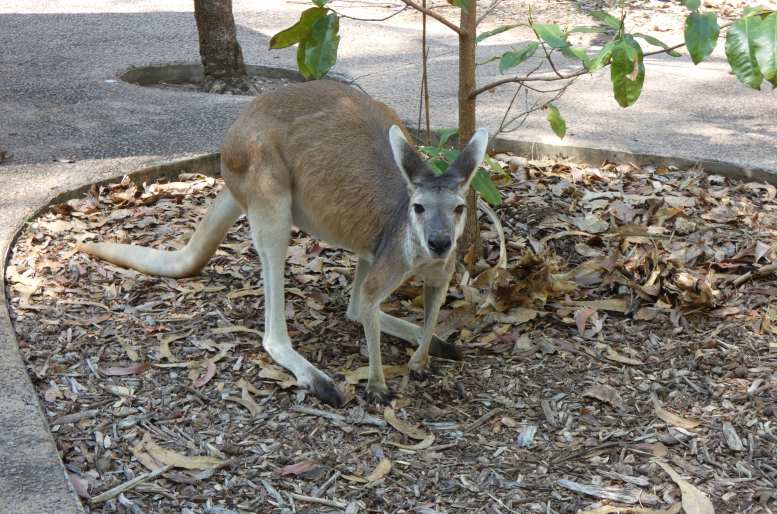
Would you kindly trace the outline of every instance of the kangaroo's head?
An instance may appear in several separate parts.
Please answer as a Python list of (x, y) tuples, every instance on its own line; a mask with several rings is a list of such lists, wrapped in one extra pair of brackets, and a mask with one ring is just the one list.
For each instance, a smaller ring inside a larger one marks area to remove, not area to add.
[(413, 146), (408, 143), (399, 127), (395, 125), (389, 129), (389, 137), (394, 159), (406, 182), (410, 196), (409, 209), (410, 226), (427, 255), (435, 259), (445, 259), (453, 251), (457, 240), (464, 230), (466, 207), (466, 195), (475, 171), (484, 158), (488, 141), (488, 133), (486, 129), (479, 129), (458, 157), (442, 175), (437, 175), (427, 166)]

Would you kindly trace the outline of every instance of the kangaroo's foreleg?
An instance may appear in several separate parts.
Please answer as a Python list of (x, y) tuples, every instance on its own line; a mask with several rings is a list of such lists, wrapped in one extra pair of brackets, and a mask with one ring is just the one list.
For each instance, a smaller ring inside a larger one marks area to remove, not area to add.
[[(420, 344), (423, 334), (423, 328), (413, 323), (390, 315), (380, 311), (380, 327), (382, 332), (401, 339), (416, 345)], [(357, 265), (350, 299), (347, 311), (347, 318), (353, 321), (360, 321), (360, 296), (361, 286), (370, 268), (369, 262), (364, 259), (359, 259)], [(429, 352), (432, 356), (454, 360), (459, 360), (463, 358), (460, 348), (454, 343), (447, 342), (438, 337), (433, 335)]]
[(408, 365), (412, 373), (418, 375), (422, 375), (428, 366), (430, 350), (434, 330), (436, 327), (440, 309), (447, 293), (447, 283), (443, 286), (427, 282), (424, 283), (424, 322), (422, 338), (417, 349), (411, 358)]
[(359, 318), (363, 326), (367, 345), (369, 361), (369, 368), (367, 390), (367, 397), (369, 401), (379, 403), (386, 403), (392, 396), (386, 384), (383, 371), (380, 341), (381, 323), (381, 315), (380, 306), (383, 300), (397, 287), (401, 284), (403, 277), (400, 273), (392, 272), (389, 266), (372, 268), (364, 277), (358, 296), (359, 302)]
[(78, 249), (122, 267), (129, 267), (148, 274), (178, 278), (195, 275), (203, 268), (223, 240), (227, 232), (241, 214), (241, 209), (227, 188), (224, 188), (208, 209), (205, 216), (184, 248), (174, 251), (163, 251), (134, 245), (110, 243), (80, 243)]
[(287, 330), (284, 295), (284, 269), (290, 231), (292, 223), (291, 214), (291, 198), (287, 195), (278, 194), (271, 199), (259, 198), (249, 205), (247, 214), (253, 241), (261, 262), (265, 296), (265, 331), (263, 346), (273, 360), (294, 374), (299, 385), (308, 388), (323, 402), (336, 407), (342, 405), (343, 399), (332, 379), (326, 375), (293, 349)]

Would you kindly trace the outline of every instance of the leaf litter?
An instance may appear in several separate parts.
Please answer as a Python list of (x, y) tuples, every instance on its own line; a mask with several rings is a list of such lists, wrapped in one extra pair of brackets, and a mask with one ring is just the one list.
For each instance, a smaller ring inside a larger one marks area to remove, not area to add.
[[(463, 362), (437, 361), (437, 374), (421, 382), (410, 380), (406, 369), (409, 345), (384, 335), (385, 373), (397, 397), (387, 409), (365, 404), (361, 394), (367, 361), (360, 327), (344, 318), (354, 259), (295, 230), (286, 272), (288, 329), (298, 350), (338, 380), (349, 402), (338, 412), (318, 403), (261, 350), (263, 299), (259, 267), (243, 220), (239, 221), (203, 272), (187, 280), (151, 277), (92, 259), (73, 250), (83, 240), (110, 240), (173, 249), (181, 246), (221, 187), (221, 181), (186, 173), (171, 183), (135, 184), (128, 180), (97, 188), (32, 220), (18, 238), (7, 268), (6, 284), (18, 340), (71, 481), (84, 499), (86, 511), (211, 512), (598, 512), (698, 512), (770, 512), (777, 508), (777, 343), (777, 265), (777, 203), (772, 185), (738, 182), (695, 170), (658, 169), (606, 162), (597, 167), (566, 163), (525, 160), (508, 168), (514, 179), (502, 188), (506, 199), (497, 210), (505, 229), (508, 260), (500, 263), (499, 244), (484, 217), (485, 250), (472, 275), (459, 270), (452, 282), (437, 332), (465, 349)], [(387, 300), (385, 311), (417, 323), (422, 320), (421, 287), (413, 280)], [(513, 156), (495, 156), (507, 167)]]

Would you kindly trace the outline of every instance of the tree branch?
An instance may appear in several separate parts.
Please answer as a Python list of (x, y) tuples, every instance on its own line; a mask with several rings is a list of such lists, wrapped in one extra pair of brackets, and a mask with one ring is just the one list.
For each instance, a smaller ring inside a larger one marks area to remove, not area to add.
[(408, 6), (436, 20), (460, 35), (460, 34), (464, 33), (462, 29), (451, 22), (441, 15), (435, 12), (430, 9), (423, 7), (412, 0), (400, 0)]
[[(470, 98), (474, 98), (485, 92), (505, 84), (512, 83), (517, 83), (522, 84), (526, 82), (538, 81), (543, 82), (572, 79), (581, 76), (590, 72), (584, 68), (578, 70), (567, 75), (556, 72), (558, 74), (553, 76), (545, 75), (536, 77), (526, 76), (519, 76), (508, 78), (498, 80), (480, 87), (474, 90), (470, 93)], [(686, 46), (684, 42), (676, 45), (659, 50), (648, 52), (643, 54), (643, 58), (646, 57), (670, 52)], [(730, 27), (732, 23), (726, 23), (719, 28), (722, 30)], [(609, 62), (602, 67), (610, 66)], [(551, 61), (551, 66), (555, 69)]]

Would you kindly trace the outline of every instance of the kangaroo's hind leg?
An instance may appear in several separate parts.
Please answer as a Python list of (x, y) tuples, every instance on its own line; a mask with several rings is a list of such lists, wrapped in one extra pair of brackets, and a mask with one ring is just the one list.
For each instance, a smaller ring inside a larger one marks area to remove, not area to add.
[(261, 262), (265, 296), (265, 331), (263, 343), (264, 348), (276, 362), (293, 373), (297, 380), (298, 384), (311, 390), (321, 401), (336, 407), (343, 403), (343, 398), (332, 379), (314, 366), (293, 348), (288, 334), (285, 316), (284, 287), (284, 269), (290, 231), (292, 223), (291, 198), (289, 192), (275, 191), (270, 195), (259, 195), (252, 199), (247, 209), (247, 216), (253, 241)]

